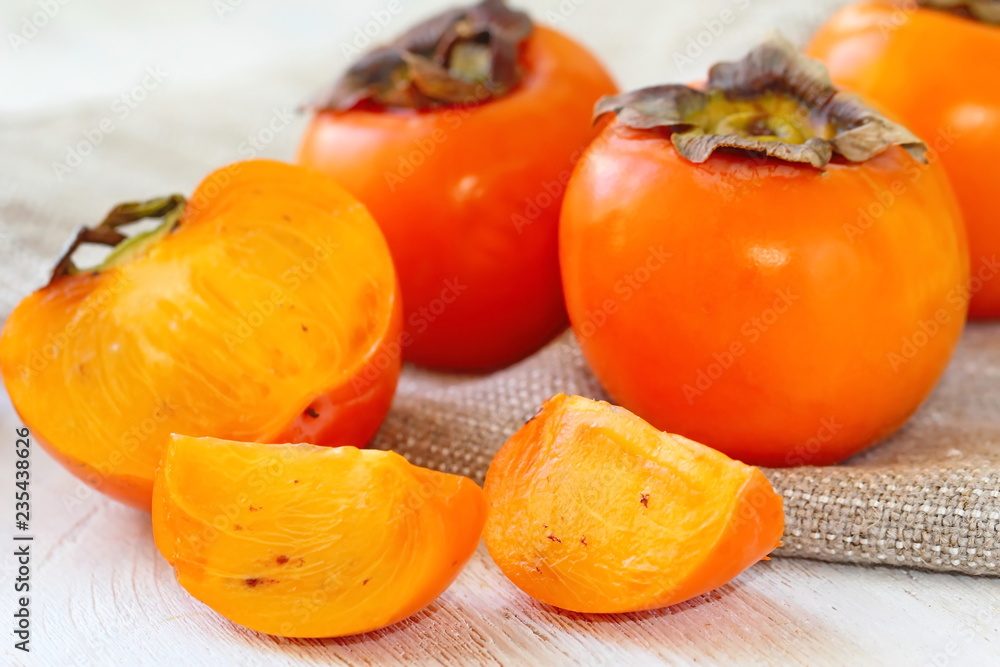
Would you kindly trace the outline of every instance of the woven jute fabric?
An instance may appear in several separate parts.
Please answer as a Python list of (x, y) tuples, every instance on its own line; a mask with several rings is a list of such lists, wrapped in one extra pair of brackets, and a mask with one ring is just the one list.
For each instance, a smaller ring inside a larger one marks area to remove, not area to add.
[[(2, 118), (0, 125), (0, 315), (5, 316), (21, 297), (45, 282), (47, 271), (76, 227), (98, 222), (113, 204), (175, 192), (189, 193), (200, 179), (217, 166), (258, 155), (290, 160), (306, 121), (293, 108), (330, 79), (333, 67), (344, 64), (333, 43), (330, 69), (318, 68), (315, 56), (193, 89), (173, 84), (169, 72), (126, 114), (112, 96), (28, 115)], [(921, 411), (897, 435), (841, 466), (766, 471), (785, 501), (788, 528), (778, 555), (854, 563), (874, 563), (985, 575), (1000, 574), (1000, 325), (970, 326), (943, 381)], [(559, 392), (605, 397), (568, 333), (527, 360), (486, 377), (446, 376), (407, 367), (394, 405), (374, 444), (401, 452), (413, 462), (482, 479), (494, 452), (548, 397)], [(581, 8), (563, 27), (592, 38), (628, 86), (696, 76), (713, 58), (738, 56), (781, 16), (782, 30), (800, 42), (835, 2), (798, 3), (769, 0), (742, 15), (690, 70), (677, 71), (684, 63), (671, 57), (686, 45), (681, 30), (730, 6), (725, 3), (657, 3), (661, 17), (646, 22), (656, 30), (612, 31), (598, 12)]]
[[(777, 556), (804, 557), (837, 562), (865, 563), (1000, 576), (1000, 325), (974, 325), (969, 328), (946, 375), (932, 397), (903, 429), (885, 442), (839, 466), (774, 469), (764, 471), (785, 500), (786, 532)], [(405, 371), (393, 410), (377, 438), (376, 446), (401, 452), (414, 463), (482, 479), (494, 452), (552, 395), (561, 392), (608, 400), (570, 334), (566, 334), (532, 357), (498, 373), (480, 377), (446, 376), (415, 368)]]

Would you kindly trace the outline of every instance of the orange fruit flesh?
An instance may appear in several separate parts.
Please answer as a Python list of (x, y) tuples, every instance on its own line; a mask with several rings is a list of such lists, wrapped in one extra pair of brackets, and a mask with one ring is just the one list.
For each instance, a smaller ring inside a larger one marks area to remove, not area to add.
[(327, 178), (292, 165), (255, 160), (225, 167), (207, 177), (189, 200), (179, 227), (137, 258), (96, 274), (84, 272), (61, 279), (25, 298), (10, 315), (0, 339), (0, 369), (16, 410), (40, 441), (69, 470), (108, 495), (140, 508), (149, 508), (154, 472), (170, 432), (259, 442), (308, 441), (318, 444), (363, 446), (373, 436), (389, 407), (400, 368), (399, 352), (386, 348), (397, 341), (401, 325), (401, 305), (389, 250), (375, 222), (357, 200)]
[(614, 613), (656, 608), (678, 603), (724, 584), (778, 546), (783, 528), (782, 502), (759, 469), (740, 463), (694, 441), (661, 432), (622, 408), (584, 398), (557, 395), (501, 448), (487, 473), (485, 489), (489, 511), (484, 536), (492, 558), (515, 585), (539, 601), (576, 612)]
[(192, 595), (228, 619), (256, 631), (291, 637), (327, 637), (351, 635), (381, 628), (408, 617), (432, 601), (447, 588), (476, 549), (486, 514), (482, 490), (470, 479), (412, 466), (396, 453), (352, 448), (326, 448), (303, 444), (266, 445), (173, 435), (155, 479), (153, 507), (153, 527), (156, 546), (176, 571), (177, 580)]

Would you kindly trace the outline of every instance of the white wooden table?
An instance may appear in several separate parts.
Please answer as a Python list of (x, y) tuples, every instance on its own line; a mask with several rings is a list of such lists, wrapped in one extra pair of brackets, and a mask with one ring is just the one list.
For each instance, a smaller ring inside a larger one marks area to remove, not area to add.
[[(175, 582), (172, 570), (152, 543), (149, 516), (104, 498), (69, 475), (38, 448), (32, 454), (33, 497), (32, 654), (16, 656), (5, 639), (5, 653), (12, 665), (237, 665), (365, 664), (397, 662), (468, 664), (577, 664), (640, 665), (665, 663), (846, 665), (881, 664), (981, 665), (1000, 664), (1000, 580), (882, 568), (864, 568), (790, 559), (762, 562), (725, 587), (687, 603), (655, 612), (603, 617), (560, 612), (530, 600), (505, 579), (482, 547), (453, 586), (429, 608), (390, 629), (340, 640), (287, 640), (253, 633), (227, 621), (191, 597)], [(6, 401), (0, 411), (0, 470), (11, 479), (13, 430), (20, 425)], [(1, 586), (4, 617), (12, 611), (11, 557), (5, 556)], [(3, 518), (13, 514), (9, 494), (4, 493)]]
[[(482, 548), (449, 591), (426, 610), (387, 630), (342, 640), (285, 640), (251, 633), (224, 620), (181, 590), (151, 541), (149, 516), (103, 498), (66, 473), (37, 446), (32, 454), (32, 653), (25, 655), (12, 649), (13, 637), (4, 630), (4, 665), (260, 665), (416, 663), (483, 664), (886, 664), (977, 665), (1000, 664), (1000, 581), (884, 568), (863, 568), (787, 559), (760, 563), (728, 586), (688, 603), (656, 612), (602, 618), (562, 613), (531, 601), (507, 582)], [(154, 56), (171, 74), (158, 104), (172, 104), (195, 91), (203, 102), (221, 77), (247, 76), (278, 61), (323, 64), (324, 69), (287, 66), (271, 83), (271, 95), (295, 102), (346, 63), (340, 49), (373, 12), (389, 5), (388, 0), (338, 2), (311, 0), (265, 3), (258, 0), (180, 0), (154, 7), (106, 0), (67, 3), (22, 50), (0, 59), (0, 124), (33, 132), (37, 113), (52, 118), (88, 98), (105, 109)], [(523, 0), (536, 15), (583, 39), (605, 58), (625, 87), (698, 77), (713, 59), (737, 56), (775, 24), (799, 42), (835, 0), (701, 0), (697, 3), (665, 3), (652, 0)], [(0, 400), (0, 508), (6, 543), (1, 549), (0, 612), (9, 628), (14, 607), (13, 500), (14, 430), (20, 425), (4, 396)], [(52, 190), (67, 217), (72, 204), (100, 214), (120, 192), (100, 177), (99, 154), (85, 168)], [(37, 284), (44, 269), (14, 259), (0, 270), (0, 289), (20, 294)], [(688, 66), (674, 56), (727, 9), (733, 17)], [(400, 0), (403, 10), (384, 31), (386, 36), (447, 2), (443, 0)], [(3, 34), (39, 9), (35, 0), (4, 0), (0, 21)], [(296, 127), (269, 144), (264, 154), (287, 159), (294, 148)], [(273, 99), (261, 94), (242, 103), (259, 117), (266, 121)], [(177, 181), (207, 172), (207, 165), (192, 161)], [(129, 123), (142, 123), (141, 108)]]

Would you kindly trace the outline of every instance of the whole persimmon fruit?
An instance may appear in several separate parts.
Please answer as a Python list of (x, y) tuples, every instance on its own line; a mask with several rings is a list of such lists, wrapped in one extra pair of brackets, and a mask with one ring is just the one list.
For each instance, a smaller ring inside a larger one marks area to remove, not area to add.
[(615, 85), (600, 63), (576, 42), (548, 28), (533, 25), (527, 15), (508, 9), (501, 0), (487, 0), (473, 7), (445, 12), (360, 59), (317, 106), (315, 115), (302, 140), (298, 160), (331, 176), (367, 205), (386, 236), (397, 267), (404, 296), (405, 318), (403, 342), (407, 360), (431, 367), (463, 371), (486, 370), (511, 364), (534, 351), (567, 326), (560, 281), (557, 244), (559, 207), (574, 162), (594, 134), (590, 115), (597, 98), (615, 91)]
[(778, 38), (752, 51), (743, 61), (714, 66), (704, 87), (660, 86), (602, 100), (596, 113), (615, 118), (581, 160), (568, 187), (561, 220), (561, 266), (571, 321), (588, 363), (611, 396), (658, 428), (703, 442), (747, 463), (774, 466), (835, 464), (899, 428), (930, 392), (946, 366), (962, 330), (967, 308), (968, 255), (960, 213), (940, 163), (920, 161), (924, 146), (910, 132), (833, 87), (822, 68)]
[(492, 558), (516, 586), (539, 601), (573, 611), (597, 613), (631, 612), (676, 604), (723, 585), (777, 548), (783, 531), (782, 500), (759, 469), (737, 462), (704, 445), (659, 431), (625, 409), (577, 396), (558, 395), (544, 404), (539, 413), (506, 442), (491, 463), (485, 481), (487, 516), (484, 538)]
[[(0, 337), (0, 370), (16, 411), (46, 449), (72, 472), (106, 494), (137, 507), (149, 508), (154, 470), (170, 433), (231, 438), (263, 442), (304, 441), (318, 444), (363, 446), (375, 433), (391, 403), (399, 373), (400, 298), (389, 251), (376, 224), (358, 201), (328, 178), (300, 167), (267, 160), (233, 164), (208, 175), (189, 200), (179, 196), (117, 206), (99, 227), (82, 230), (47, 285), (24, 299), (12, 312)], [(71, 257), (80, 243), (101, 243), (116, 246), (101, 266), (81, 271)], [(119, 229), (145, 217), (163, 217), (156, 230), (126, 238)]]
[(154, 540), (161, 553), (174, 568), (179, 583), (196, 598), (234, 622), (260, 632), (293, 637), (330, 637), (356, 634), (388, 626), (415, 613), (438, 597), (452, 582), (478, 547), (486, 513), (483, 491), (470, 479), (413, 466), (397, 453), (348, 447), (326, 448), (305, 444), (262, 444), (173, 436), (157, 471), (152, 514)]
[(940, 159), (955, 191), (967, 229), (971, 266), (969, 315), (976, 318), (1000, 318), (1000, 218), (995, 193), (996, 154), (1000, 151), (1000, 87), (997, 83), (997, 63), (1000, 59), (1000, 13), (995, 2), (957, 2), (940, 0), (859, 2), (840, 9), (816, 34), (806, 52), (826, 64), (834, 81), (875, 101), (894, 114), (929, 144), (933, 156)]

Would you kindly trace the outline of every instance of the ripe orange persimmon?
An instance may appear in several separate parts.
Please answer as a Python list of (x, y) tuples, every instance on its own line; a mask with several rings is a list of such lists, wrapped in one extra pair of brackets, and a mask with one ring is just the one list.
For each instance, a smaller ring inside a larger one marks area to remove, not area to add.
[(611, 396), (658, 428), (693, 438), (750, 464), (777, 466), (837, 463), (900, 427), (929, 393), (946, 366), (962, 330), (967, 304), (968, 257), (960, 213), (940, 164), (919, 162), (922, 146), (911, 133), (832, 87), (824, 72), (783, 41), (756, 48), (744, 61), (714, 66), (705, 90), (669, 85), (602, 100), (597, 112), (617, 116), (580, 162), (568, 188), (561, 219), (562, 270), (571, 321), (588, 363)]
[[(0, 371), (15, 408), (45, 448), (69, 470), (104, 493), (137, 507), (149, 507), (154, 471), (170, 433), (233, 438), (260, 442), (305, 441), (327, 445), (363, 445), (371, 438), (389, 409), (399, 372), (400, 297), (390, 255), (380, 231), (362, 205), (326, 177), (296, 166), (264, 160), (234, 164), (209, 175), (187, 202), (180, 196), (117, 207), (100, 227), (82, 231), (77, 241), (118, 245), (99, 268), (77, 271), (68, 251), (49, 285), (26, 297), (10, 315), (0, 339)], [(165, 218), (155, 231), (126, 240), (116, 229), (127, 223), (149, 216)]]
[[(869, 98), (891, 111), (927, 142), (948, 173), (960, 205), (968, 233), (971, 267), (969, 315), (988, 319), (1000, 317), (1000, 223), (995, 190), (996, 155), (1000, 152), (1000, 87), (997, 83), (997, 63), (1000, 58), (1000, 25), (975, 18), (951, 6), (950, 10), (932, 8), (936, 4), (946, 8), (954, 2), (862, 2), (842, 8), (817, 33), (806, 51), (826, 64), (834, 81)], [(973, 12), (990, 4), (970, 2), (967, 9)]]
[(152, 513), (154, 538), (158, 549), (175, 569), (179, 583), (195, 597), (230, 620), (260, 632), (292, 637), (329, 637), (356, 634), (390, 625), (415, 613), (439, 596), (451, 583), (477, 548), (485, 518), (484, 492), (470, 479), (413, 466), (396, 453), (347, 447), (326, 448), (300, 444), (261, 445), (204, 438), (173, 436), (157, 472)]
[(659, 431), (623, 408), (575, 396), (556, 395), (500, 449), (490, 466), (485, 483), (488, 510), (484, 536), (490, 554), (501, 569), (523, 591), (542, 602), (573, 611), (603, 613), (636, 611), (673, 605), (723, 585), (776, 548), (783, 532), (782, 500), (759, 469), (745, 465), (691, 440)]
[(367, 205), (387, 237), (400, 276), (405, 308), (405, 355), (417, 364), (457, 370), (483, 370), (507, 365), (533, 352), (567, 325), (558, 269), (557, 234), (559, 207), (574, 162), (593, 135), (589, 116), (596, 100), (616, 88), (599, 62), (574, 41), (550, 29), (532, 25), (527, 16), (507, 9), (502, 2), (487, 0), (476, 7), (446, 13), (418, 27), (389, 46), (372, 52), (353, 67), (319, 108), (302, 141), (298, 160), (330, 175)]

